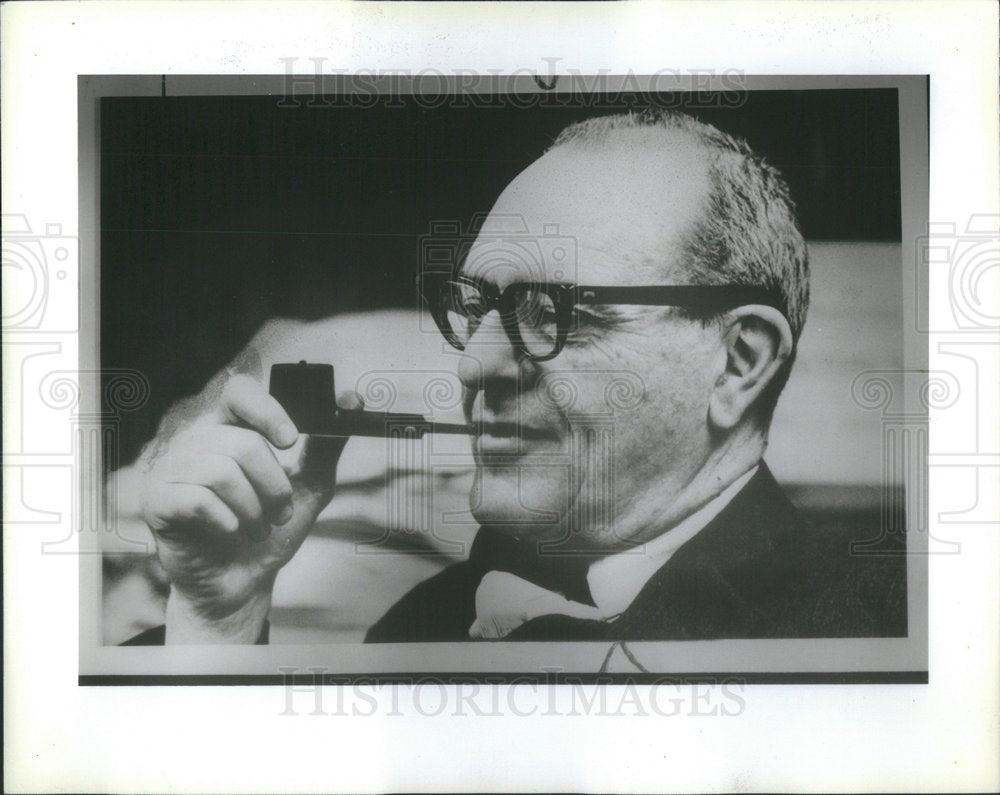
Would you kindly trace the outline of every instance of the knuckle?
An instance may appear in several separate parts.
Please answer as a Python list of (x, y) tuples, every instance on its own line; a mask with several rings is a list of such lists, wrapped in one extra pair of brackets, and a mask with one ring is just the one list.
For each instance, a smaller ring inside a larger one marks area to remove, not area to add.
[(147, 521), (163, 513), (170, 488), (169, 483), (160, 480), (151, 473), (140, 482), (138, 497), (140, 515)]
[(292, 489), (283, 472), (268, 471), (267, 476), (267, 481), (260, 486), (260, 493), (261, 499), (269, 504), (280, 503), (286, 502), (292, 498)]
[(206, 427), (206, 421), (203, 417), (198, 420), (188, 423), (177, 431), (167, 444), (166, 449), (161, 460), (167, 460), (172, 461), (198, 449), (211, 439), (211, 426)]
[(287, 477), (286, 478), (283, 472), (281, 479), (274, 490), (275, 499), (284, 502), (292, 499), (293, 495), (293, 489)]
[(217, 500), (210, 495), (206, 494), (200, 494), (194, 500), (192, 507), (192, 513), (195, 519), (201, 524), (216, 527), (223, 527), (226, 523), (226, 518), (223, 512), (219, 510)]
[(239, 456), (244, 459), (251, 460), (257, 459), (267, 454), (268, 450), (267, 446), (262, 436), (255, 431), (240, 429), (236, 439), (236, 448)]
[(187, 455), (183, 455), (183, 451), (171, 451), (159, 460), (150, 471), (147, 478), (147, 489), (151, 492), (168, 487), (174, 480), (177, 475), (190, 471)]
[(240, 374), (232, 374), (227, 379), (223, 388), (223, 397), (227, 399), (239, 394), (245, 386), (246, 377)]
[(259, 522), (263, 517), (263, 510), (259, 500), (253, 495), (248, 495), (242, 504), (242, 511), (246, 518), (253, 523)]
[(262, 392), (259, 385), (255, 380), (248, 376), (243, 374), (234, 374), (228, 380), (223, 390), (224, 399), (231, 405), (236, 404), (242, 404), (254, 399)]
[(219, 457), (218, 462), (211, 468), (209, 481), (208, 485), (214, 490), (224, 490), (233, 488), (243, 478), (242, 471), (236, 461), (228, 457)]
[(191, 495), (189, 499), (189, 507), (192, 514), (201, 519), (206, 519), (212, 517), (212, 503), (208, 494), (199, 489), (199, 490)]

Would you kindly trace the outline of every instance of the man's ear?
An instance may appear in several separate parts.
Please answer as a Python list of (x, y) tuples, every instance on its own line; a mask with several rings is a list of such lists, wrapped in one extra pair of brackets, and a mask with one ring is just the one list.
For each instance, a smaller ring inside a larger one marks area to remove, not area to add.
[(787, 319), (776, 308), (760, 305), (746, 305), (727, 313), (727, 325), (724, 339), (726, 358), (725, 370), (716, 381), (709, 403), (709, 423), (718, 430), (729, 430), (737, 426), (789, 357), (793, 347), (792, 333)]

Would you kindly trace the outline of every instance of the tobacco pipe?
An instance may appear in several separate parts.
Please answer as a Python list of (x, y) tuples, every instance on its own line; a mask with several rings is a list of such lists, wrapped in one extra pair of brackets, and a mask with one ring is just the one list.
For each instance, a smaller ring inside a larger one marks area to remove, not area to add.
[(319, 437), (345, 437), (354, 436), (420, 438), (427, 433), (474, 434), (470, 425), (434, 422), (419, 414), (384, 412), (344, 409), (337, 406), (335, 396), (334, 367), (328, 364), (312, 364), (301, 362), (275, 364), (271, 367), (269, 392), (282, 405), (299, 432)]

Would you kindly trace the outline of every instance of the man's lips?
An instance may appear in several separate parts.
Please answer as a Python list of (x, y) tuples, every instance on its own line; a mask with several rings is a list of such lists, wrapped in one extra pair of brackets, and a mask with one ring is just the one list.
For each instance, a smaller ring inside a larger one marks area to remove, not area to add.
[(475, 431), (473, 442), (478, 452), (495, 452), (513, 451), (535, 443), (558, 441), (558, 433), (553, 429), (519, 422), (503, 421), (481, 421), (472, 425)]

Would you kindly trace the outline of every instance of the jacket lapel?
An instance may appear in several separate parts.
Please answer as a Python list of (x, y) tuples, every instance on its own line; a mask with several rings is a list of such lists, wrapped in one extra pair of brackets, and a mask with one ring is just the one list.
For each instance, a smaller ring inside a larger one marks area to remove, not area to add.
[(798, 523), (798, 515), (762, 461), (758, 472), (737, 496), (697, 535), (681, 547), (649, 581), (632, 604), (613, 625), (612, 635), (621, 638), (681, 639), (766, 636), (771, 623), (758, 598), (761, 572), (768, 570), (767, 560), (788, 540)]

